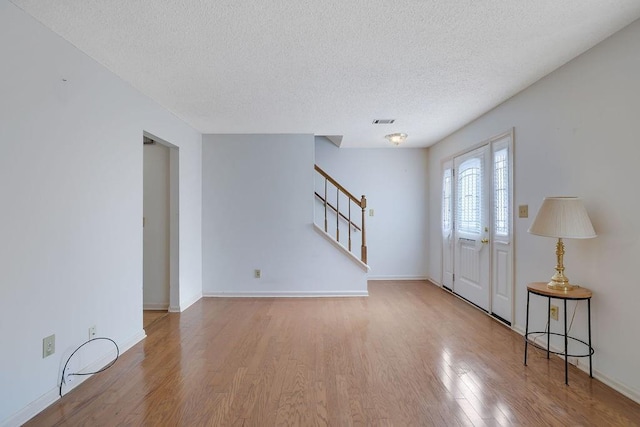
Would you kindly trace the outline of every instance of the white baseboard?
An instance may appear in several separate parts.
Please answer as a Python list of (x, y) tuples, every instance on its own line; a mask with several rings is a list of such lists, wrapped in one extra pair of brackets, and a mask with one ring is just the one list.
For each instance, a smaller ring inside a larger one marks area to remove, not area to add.
[[(615, 390), (632, 400), (639, 404), (640, 404), (640, 391), (631, 388), (607, 376), (601, 372), (594, 369), (593, 372), (594, 377)], [(587, 364), (579, 364), (578, 368), (588, 373), (588, 368)]]
[(519, 334), (524, 337), (525, 331), (521, 326), (517, 325), (514, 324), (516, 323), (512, 323), (512, 330), (513, 330)]
[(431, 282), (437, 286), (439, 287), (443, 287), (442, 283), (441, 282), (430, 277), (427, 277), (427, 280)]
[(122, 354), (127, 351), (140, 342), (147, 336), (144, 330), (140, 330), (138, 333), (133, 336), (128, 340), (121, 345), (120, 346), (120, 353)]
[(60, 398), (58, 394), (58, 388), (56, 387), (34, 401), (18, 412), (1, 422), (0, 421), (0, 426), (5, 427), (15, 427), (20, 426), (32, 418), (46, 408), (55, 402)]
[(202, 292), (198, 292), (190, 298), (186, 299), (183, 303), (180, 304), (180, 312), (184, 311), (192, 305), (203, 297), (203, 296)]
[(208, 298), (213, 297), (263, 297), (268, 298), (281, 297), (292, 298), (341, 297), (368, 297), (368, 291), (337, 291), (333, 292), (329, 291), (325, 292), (321, 291), (297, 292), (289, 291), (275, 291), (271, 292), (208, 292), (203, 294), (203, 296)]
[[(611, 378), (594, 368), (592, 370), (594, 379), (598, 380), (632, 400), (640, 404), (640, 391), (633, 389), (618, 381)], [(569, 363), (586, 373), (588, 376), (589, 372), (589, 365), (585, 358), (577, 358), (569, 357)], [(514, 326), (512, 329), (516, 332), (524, 337), (525, 331), (521, 326)], [(550, 349), (557, 352), (561, 352), (564, 350), (552, 345)], [(563, 354), (554, 354), (562, 360), (564, 360)], [(584, 363), (580, 363), (580, 359), (586, 360)]]
[[(0, 423), (0, 427), (9, 427), (20, 426), (41, 412), (56, 401), (60, 399), (59, 394), (58, 383), (55, 388), (49, 391), (39, 398), (29, 404), (24, 408)], [(95, 361), (82, 368), (82, 371), (96, 371), (100, 369), (115, 358), (116, 353), (115, 348)], [(147, 336), (143, 329), (139, 332), (119, 346), (121, 355)], [(63, 395), (67, 393), (78, 386), (91, 376), (76, 376), (71, 384), (67, 387), (63, 386)]]
[(368, 280), (373, 281), (392, 281), (390, 280), (397, 281), (422, 281), (427, 280), (429, 279), (425, 276), (374, 276), (370, 275), (368, 279)]
[[(114, 347), (105, 354), (93, 362), (82, 368), (80, 368), (80, 371), (91, 372), (101, 369), (113, 360), (116, 355), (116, 351)], [(121, 355), (139, 342), (146, 338), (146, 334), (144, 330), (141, 331), (122, 344), (118, 344), (120, 355)], [(73, 376), (74, 380), (71, 384), (63, 386), (63, 396), (78, 386), (83, 382), (92, 376)]]
[(169, 304), (159, 303), (143, 303), (143, 310), (166, 311), (168, 310), (169, 306)]

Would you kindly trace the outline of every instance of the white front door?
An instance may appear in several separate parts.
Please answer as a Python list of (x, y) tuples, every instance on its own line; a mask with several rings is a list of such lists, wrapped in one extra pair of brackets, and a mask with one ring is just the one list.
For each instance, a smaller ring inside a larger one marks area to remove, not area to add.
[(454, 159), (454, 209), (455, 215), (453, 236), (454, 240), (454, 274), (453, 291), (462, 297), (486, 311), (490, 311), (490, 264), (491, 260), (490, 241), (490, 224), (489, 207), (491, 174), (490, 159), (490, 147), (488, 144)]

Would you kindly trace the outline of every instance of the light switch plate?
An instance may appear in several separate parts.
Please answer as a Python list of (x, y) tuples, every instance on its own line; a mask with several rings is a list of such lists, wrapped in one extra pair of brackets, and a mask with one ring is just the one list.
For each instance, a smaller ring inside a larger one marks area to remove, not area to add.
[(520, 205), (519, 208), (519, 218), (528, 218), (528, 205)]

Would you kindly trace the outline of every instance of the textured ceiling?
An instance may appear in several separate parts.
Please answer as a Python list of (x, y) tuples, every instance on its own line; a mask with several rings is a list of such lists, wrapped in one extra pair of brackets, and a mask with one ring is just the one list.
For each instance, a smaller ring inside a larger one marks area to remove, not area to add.
[[(390, 146), (383, 135), (393, 132), (409, 133), (406, 146), (429, 146), (476, 118), (628, 24), (640, 17), (639, 0), (367, 0), (174, 0), (12, 0), (17, 5), (64, 38), (203, 133), (312, 133), (320, 135), (343, 135), (342, 147), (367, 147)], [(372, 125), (372, 119), (397, 119), (394, 125)]]

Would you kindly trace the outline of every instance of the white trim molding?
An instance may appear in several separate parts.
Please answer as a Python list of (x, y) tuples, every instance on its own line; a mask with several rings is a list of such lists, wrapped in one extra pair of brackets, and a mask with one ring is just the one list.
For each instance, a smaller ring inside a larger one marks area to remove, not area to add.
[(60, 398), (58, 394), (58, 388), (56, 387), (29, 404), (21, 410), (0, 423), (0, 426), (5, 427), (11, 427), (20, 426), (25, 423), (46, 408), (57, 401)]
[[(61, 379), (58, 379), (55, 387), (10, 417), (0, 422), (0, 427), (9, 427), (20, 426), (60, 399), (58, 386)], [(100, 369), (115, 358), (116, 354), (115, 349), (109, 351), (80, 370), (87, 371), (96, 371)], [(147, 337), (143, 329), (119, 346), (121, 355)], [(92, 376), (77, 376), (75, 381), (66, 387), (63, 387), (63, 395), (68, 393), (86, 380)]]
[(430, 277), (429, 276), (426, 280), (430, 282), (436, 286), (442, 288), (443, 286), (441, 282)]
[[(80, 371), (97, 371), (101, 369), (113, 360), (116, 356), (116, 350), (114, 349), (110, 350), (93, 362), (80, 369)], [(125, 342), (119, 345), (119, 352), (120, 356), (139, 342), (146, 338), (146, 334), (144, 330), (142, 330)], [(80, 376), (74, 377), (75, 381), (63, 387), (63, 395), (65, 395), (72, 390), (91, 377), (92, 376)]]
[[(622, 383), (607, 376), (595, 368), (592, 369), (594, 379), (601, 382), (634, 401), (640, 404), (640, 391), (631, 388)], [(585, 372), (588, 376), (589, 372), (589, 365), (588, 361), (581, 362), (580, 360), (585, 358), (581, 358), (569, 357), (568, 363)], [(524, 337), (525, 330), (520, 326), (515, 326), (511, 329)], [(561, 352), (564, 350), (554, 345), (551, 345), (551, 350), (557, 353)], [(564, 360), (563, 354), (554, 354), (558, 357)], [(524, 356), (524, 340), (522, 350)], [(544, 344), (538, 344), (542, 346)]]
[(207, 293), (202, 296), (208, 298), (249, 298), (253, 297), (264, 298), (316, 298), (321, 297), (325, 298), (334, 297), (368, 297), (368, 291), (305, 291), (301, 292), (291, 291), (267, 291), (265, 292), (230, 292), (232, 293), (220, 292)]
[(192, 305), (203, 297), (203, 296), (202, 292), (197, 293), (191, 297), (180, 303), (179, 311), (182, 312), (189, 308)]
[(159, 303), (144, 303), (143, 306), (143, 310), (162, 311), (167, 311), (169, 308), (169, 304)]

